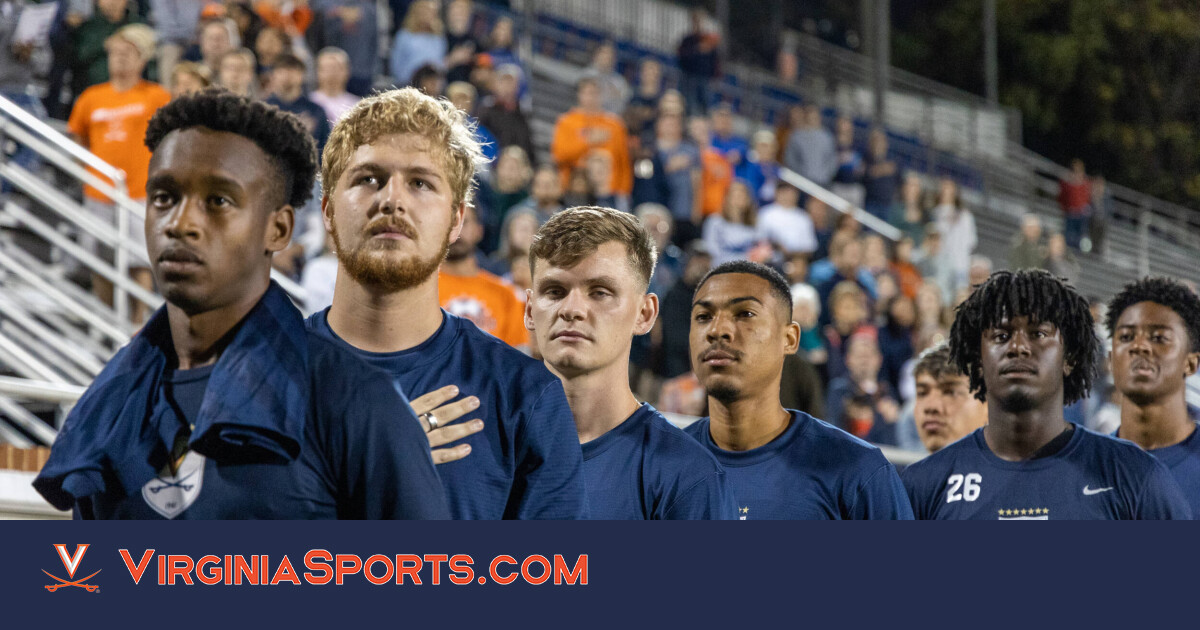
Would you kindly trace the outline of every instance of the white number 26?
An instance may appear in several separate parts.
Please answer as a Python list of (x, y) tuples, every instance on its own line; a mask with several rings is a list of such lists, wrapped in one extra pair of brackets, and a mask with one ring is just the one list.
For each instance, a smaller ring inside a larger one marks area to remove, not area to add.
[(964, 476), (963, 474), (954, 474), (949, 477), (947, 481), (950, 487), (947, 492), (947, 503), (965, 500), (969, 502), (977, 500), (980, 494), (980, 485), (982, 478), (980, 474), (976, 473), (969, 473)]

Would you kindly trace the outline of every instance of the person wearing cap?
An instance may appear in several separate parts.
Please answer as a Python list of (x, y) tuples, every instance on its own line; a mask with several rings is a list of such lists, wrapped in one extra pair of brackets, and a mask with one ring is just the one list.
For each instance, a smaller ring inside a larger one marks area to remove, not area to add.
[[(134, 23), (121, 28), (105, 41), (109, 81), (87, 88), (76, 101), (68, 122), (68, 128), (82, 145), (109, 164), (125, 172), (128, 196), (136, 200), (144, 199), (150, 153), (142, 141), (150, 119), (157, 110), (171, 100), (171, 94), (160, 85), (141, 79), (146, 63), (155, 56), (155, 34), (149, 26)], [(116, 227), (116, 214), (112, 199), (95, 188), (86, 185), (84, 193), (85, 205), (105, 224)], [(104, 278), (93, 273), (93, 292), (101, 299), (112, 305), (112, 285)], [(140, 284), (148, 289), (153, 287), (149, 268), (132, 268), (131, 275)], [(128, 236), (145, 247), (141, 220), (131, 219)], [(95, 239), (85, 234), (82, 243), (87, 247), (96, 248)], [(144, 314), (135, 308), (133, 321), (140, 321)]]

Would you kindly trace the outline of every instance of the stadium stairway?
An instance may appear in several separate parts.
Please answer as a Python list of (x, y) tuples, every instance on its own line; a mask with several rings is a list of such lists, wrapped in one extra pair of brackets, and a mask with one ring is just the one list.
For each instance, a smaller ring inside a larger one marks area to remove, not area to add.
[[(1065, 169), (1009, 140), (1003, 158), (966, 151), (957, 153), (939, 149), (905, 132), (889, 129), (891, 155), (903, 167), (917, 170), (931, 186), (938, 176), (949, 175), (963, 185), (963, 197), (975, 215), (979, 239), (977, 253), (991, 259), (996, 270), (1007, 267), (1009, 249), (1024, 213), (1031, 212), (1040, 216), (1048, 230), (1061, 230), (1062, 219), (1056, 200), (1058, 179)], [(1111, 183), (1117, 214), (1109, 224), (1105, 251), (1078, 255), (1081, 270), (1077, 288), (1088, 297), (1106, 300), (1124, 284), (1144, 274), (1168, 275), (1200, 284), (1200, 271), (1195, 262), (1200, 246), (1200, 216), (1192, 210), (1175, 206)], [(606, 32), (603, 24), (590, 23), (585, 28), (559, 15), (534, 15), (530, 77), (533, 96), (532, 126), (539, 161), (549, 162), (549, 147), (556, 118), (575, 104), (574, 84), (584, 69), (590, 47), (605, 37), (614, 37), (622, 66), (633, 69), (641, 56), (669, 57), (671, 42), (661, 43), (657, 49), (613, 36), (619, 29)], [(765, 104), (748, 94), (730, 103), (761, 115), (752, 120), (741, 116), (739, 124), (744, 132), (766, 127), (763, 121), (773, 119), (787, 103), (788, 85), (775, 85), (773, 101)], [(731, 64), (716, 93), (728, 96), (731, 85), (769, 86), (761, 70)], [(801, 85), (853, 84), (856, 76), (802, 80)], [(831, 67), (862, 66), (867, 62), (854, 52), (838, 49), (825, 54), (859, 58)], [(522, 28), (530, 23), (526, 17), (489, 7), (488, 16), (510, 15)], [(862, 145), (872, 122), (859, 116), (856, 120)], [(668, 65), (664, 73), (669, 84), (679, 71)], [(615, 12), (588, 13), (598, 21)], [(943, 88), (938, 97), (954, 96), (953, 88)], [(793, 88), (794, 102), (804, 99)], [(829, 123), (835, 111), (827, 110)]]

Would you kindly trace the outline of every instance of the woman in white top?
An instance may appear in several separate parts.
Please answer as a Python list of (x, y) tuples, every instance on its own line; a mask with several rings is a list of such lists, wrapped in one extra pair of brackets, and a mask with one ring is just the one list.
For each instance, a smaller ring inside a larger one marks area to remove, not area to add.
[(741, 180), (734, 180), (727, 192), (721, 214), (708, 217), (703, 226), (702, 237), (712, 255), (712, 263), (714, 267), (728, 261), (742, 259), (760, 261), (770, 254), (768, 245), (765, 255), (759, 246), (762, 242), (755, 227), (757, 209), (754, 197), (746, 183)]
[(946, 287), (950, 298), (968, 285), (968, 272), (970, 264), (970, 257), (977, 245), (977, 235), (975, 221), (971, 212), (963, 206), (956, 182), (944, 177), (940, 182), (939, 202), (933, 211), (935, 223), (942, 237), (942, 259), (948, 267), (950, 286)]

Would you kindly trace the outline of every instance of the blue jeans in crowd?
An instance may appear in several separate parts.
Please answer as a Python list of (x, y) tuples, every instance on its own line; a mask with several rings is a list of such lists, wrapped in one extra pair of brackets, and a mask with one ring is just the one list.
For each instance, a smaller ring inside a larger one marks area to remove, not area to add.
[[(14, 103), (22, 109), (42, 120), (46, 119), (47, 115), (41, 100), (31, 94), (24, 92), (0, 91), (0, 96)], [(19, 144), (11, 159), (12, 163), (30, 171), (36, 170), (40, 162), (36, 152), (29, 148)], [(9, 182), (5, 181), (0, 186), (0, 193), (9, 193), (14, 189)], [(0, 153), (4, 149), (0, 148)]]
[(1082, 238), (1087, 230), (1087, 222), (1088, 218), (1085, 213), (1073, 216), (1069, 215), (1064, 216), (1063, 235), (1067, 245), (1076, 250), (1080, 250), (1081, 242)]

